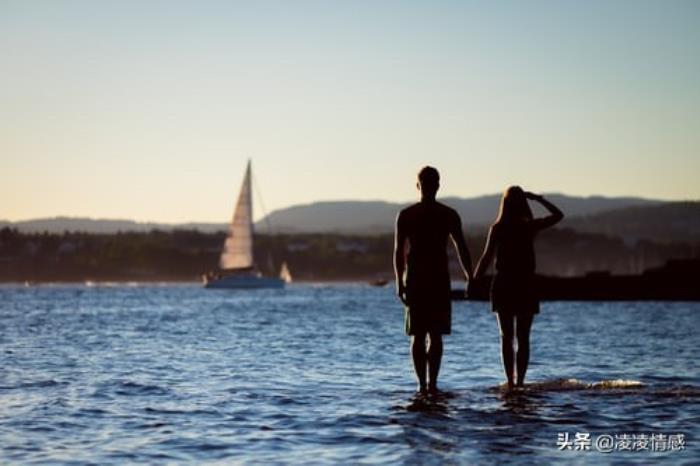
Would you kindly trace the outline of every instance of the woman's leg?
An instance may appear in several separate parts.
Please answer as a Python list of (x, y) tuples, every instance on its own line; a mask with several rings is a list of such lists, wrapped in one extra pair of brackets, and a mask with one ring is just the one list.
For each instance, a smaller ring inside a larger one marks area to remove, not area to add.
[(516, 328), (518, 349), (517, 350), (517, 386), (523, 386), (529, 360), (530, 349), (530, 345), (529, 341), (531, 326), (534, 316), (533, 312), (516, 316)]
[(508, 387), (512, 387), (514, 384), (514, 350), (513, 346), (514, 334), (513, 314), (501, 313), (497, 313), (497, 317), (499, 325), (501, 341), (501, 353), (503, 365), (507, 381)]

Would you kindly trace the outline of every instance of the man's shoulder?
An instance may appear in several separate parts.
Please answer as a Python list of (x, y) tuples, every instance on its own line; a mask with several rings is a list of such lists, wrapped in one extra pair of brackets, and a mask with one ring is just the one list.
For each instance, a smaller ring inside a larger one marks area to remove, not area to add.
[(454, 209), (440, 202), (436, 202), (436, 203), (444, 214), (453, 218), (460, 219), (459, 213)]
[(415, 203), (413, 204), (408, 206), (404, 208), (399, 211), (398, 216), (408, 216), (412, 215), (419, 209), (420, 205), (420, 203)]

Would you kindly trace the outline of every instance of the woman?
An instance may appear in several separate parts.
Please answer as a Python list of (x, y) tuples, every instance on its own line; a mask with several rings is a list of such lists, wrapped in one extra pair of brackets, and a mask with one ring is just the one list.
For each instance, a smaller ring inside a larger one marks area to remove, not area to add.
[[(539, 312), (539, 302), (535, 287), (535, 258), (533, 242), (536, 233), (557, 223), (563, 218), (563, 213), (555, 206), (541, 196), (524, 191), (518, 186), (512, 186), (507, 189), (502, 198), (498, 217), (489, 231), (485, 249), (477, 265), (474, 276), (476, 281), (485, 273), (495, 253), (496, 258), (495, 263), (496, 273), (491, 285), (491, 295), (492, 311), (496, 313), (500, 329), (502, 359), (508, 387), (523, 386), (529, 358), (529, 340), (530, 328), (535, 314)], [(527, 200), (537, 201), (549, 211), (550, 215), (542, 218), (534, 219)], [(514, 353), (514, 327), (517, 340), (517, 357)], [(514, 360), (518, 369), (514, 371)]]

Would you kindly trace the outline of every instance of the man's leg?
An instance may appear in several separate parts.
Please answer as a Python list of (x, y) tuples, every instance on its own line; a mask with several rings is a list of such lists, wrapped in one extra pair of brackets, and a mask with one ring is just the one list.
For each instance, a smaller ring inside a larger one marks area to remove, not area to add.
[(534, 314), (526, 314), (524, 315), (519, 315), (516, 319), (516, 334), (518, 346), (517, 353), (517, 386), (523, 386), (529, 360), (530, 348), (529, 337)]
[(513, 387), (514, 383), (514, 351), (513, 344), (514, 330), (513, 315), (505, 313), (497, 313), (497, 317), (500, 329), (502, 362), (507, 380), (508, 388)]
[(415, 373), (418, 380), (420, 392), (424, 392), (427, 390), (426, 379), (426, 346), (425, 348), (426, 336), (425, 332), (412, 335), (411, 340), (411, 351)]
[(429, 392), (437, 392), (437, 383), (443, 351), (442, 335), (437, 332), (429, 332), (430, 344), (427, 355), (428, 359), (429, 384), (428, 389)]

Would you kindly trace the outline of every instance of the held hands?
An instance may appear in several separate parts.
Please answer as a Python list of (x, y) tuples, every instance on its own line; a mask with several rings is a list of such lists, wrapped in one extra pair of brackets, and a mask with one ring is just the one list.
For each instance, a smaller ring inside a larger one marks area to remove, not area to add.
[(405, 284), (401, 281), (397, 281), (396, 286), (396, 293), (398, 297), (404, 305), (407, 305), (406, 291)]

